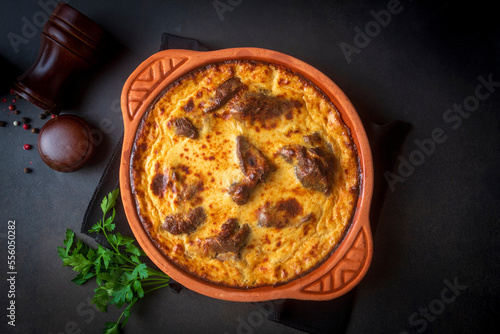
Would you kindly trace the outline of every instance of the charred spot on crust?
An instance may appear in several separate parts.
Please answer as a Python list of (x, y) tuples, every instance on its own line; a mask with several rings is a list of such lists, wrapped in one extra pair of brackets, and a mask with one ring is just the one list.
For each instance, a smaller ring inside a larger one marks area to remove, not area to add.
[(278, 201), (276, 204), (272, 205), (268, 202), (267, 202), (257, 210), (257, 214), (258, 222), (259, 226), (266, 227), (271, 227), (282, 228), (290, 224), (294, 218), (302, 214), (303, 209), (299, 202), (294, 198), (288, 198), (290, 199), (282, 200)]
[(250, 228), (248, 224), (240, 226), (235, 218), (230, 218), (222, 225), (219, 234), (216, 236), (205, 239), (205, 254), (206, 254), (212, 257), (217, 257), (221, 260), (226, 258), (219, 256), (225, 253), (231, 253), (235, 258), (239, 257), (239, 253), (246, 243), (250, 232)]
[(317, 132), (315, 132), (307, 136), (306, 134), (304, 137), (304, 141), (308, 144), (312, 146), (317, 146), (321, 144), (322, 144), (322, 139), (321, 135)]
[(284, 78), (280, 78), (278, 81), (278, 85), (283, 86), (283, 85), (287, 85), (291, 82), (288, 79)]
[(234, 77), (227, 80), (219, 86), (216, 90), (215, 96), (211, 100), (212, 104), (205, 109), (205, 113), (209, 113), (215, 111), (221, 107), (242, 90), (247, 89), (247, 85), (241, 82), (240, 78)]
[(163, 198), (167, 189), (169, 189), (176, 194), (177, 188), (176, 183), (182, 182), (182, 177), (173, 169), (166, 169), (164, 173), (157, 172), (157, 173), (153, 178), (150, 184), (150, 188), (154, 195), (158, 196), (159, 198)]
[(189, 210), (188, 214), (179, 213), (173, 214), (166, 217), (162, 227), (164, 229), (170, 233), (176, 235), (185, 233), (189, 234), (195, 231), (199, 225), (201, 225), (206, 219), (206, 215), (204, 210), (202, 206)]
[(258, 121), (264, 124), (268, 124), (264, 121), (279, 117), (284, 113), (292, 111), (294, 107), (298, 106), (294, 101), (274, 96), (268, 95), (266, 93), (260, 92), (256, 93), (252, 92), (246, 94), (239, 99), (234, 100), (231, 104), (229, 111), (236, 116), (236, 119), (243, 121), (250, 121), (251, 123)]
[(201, 198), (195, 198), (198, 193), (204, 190), (204, 183), (201, 175), (196, 175), (190, 178), (188, 176), (192, 174), (188, 167), (184, 165), (178, 165), (178, 166), (166, 168), (163, 173), (159, 171), (159, 167), (155, 166), (156, 174), (153, 178), (150, 184), (150, 188), (153, 194), (161, 198), (165, 197), (165, 192), (168, 190), (177, 195), (178, 200), (186, 202), (189, 201), (193, 204)]
[(185, 184), (184, 183), (179, 193), (180, 198), (187, 201), (191, 200), (199, 191), (203, 190), (203, 181), (199, 180), (197, 183)]
[(242, 181), (234, 183), (230, 186), (228, 193), (236, 204), (241, 205), (245, 204), (248, 200), (252, 189), (260, 182), (265, 180), (269, 173), (273, 171), (274, 167), (262, 153), (254, 146), (247, 141), (245, 137), (239, 135), (236, 139), (236, 151), (239, 162), (240, 169), (242, 170), (244, 177)]
[(298, 201), (294, 198), (288, 198), (290, 199), (282, 200), (278, 201), (275, 206), (277, 211), (279, 212), (283, 212), (283, 215), (287, 217), (293, 218), (301, 214), (303, 210), (302, 207)]
[(188, 100), (187, 104), (182, 107), (185, 112), (188, 113), (193, 111), (194, 107), (194, 102), (192, 97)]
[(168, 176), (164, 174), (159, 173), (154, 176), (151, 182), (150, 187), (150, 188), (154, 195), (158, 196), (159, 198), (163, 198), (167, 187), (168, 181)]
[(318, 147), (306, 149), (304, 146), (298, 145), (288, 145), (281, 148), (278, 153), (289, 163), (293, 163), (293, 159), (295, 158), (297, 162), (295, 166), (295, 173), (298, 179), (305, 188), (314, 190), (328, 194), (331, 188), (333, 182), (335, 161), (334, 156), (322, 148)]
[(176, 118), (172, 120), (172, 124), (174, 125), (175, 129), (175, 134), (179, 136), (186, 137), (192, 139), (197, 139), (198, 137), (198, 131), (188, 118), (184, 117), (180, 117), (182, 118)]

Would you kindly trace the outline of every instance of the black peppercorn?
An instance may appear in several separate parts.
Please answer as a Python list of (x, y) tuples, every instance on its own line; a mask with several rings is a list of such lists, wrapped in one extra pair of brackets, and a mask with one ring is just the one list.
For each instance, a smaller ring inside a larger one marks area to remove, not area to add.
[(24, 123), (29, 123), (30, 121), (30, 119), (26, 117), (22, 117), (21, 121)]
[(19, 113), (20, 115), (20, 111), (16, 109), (14, 112), (14, 114), (18, 115)]
[(2, 121), (0, 121), (0, 127), (5, 127), (6, 125), (6, 123)]
[(32, 171), (32, 169), (28, 168), (24, 168), (24, 172), (27, 173), (31, 173)]
[(37, 134), (39, 133), (39, 129), (37, 128), (33, 128), (32, 127), (31, 132)]

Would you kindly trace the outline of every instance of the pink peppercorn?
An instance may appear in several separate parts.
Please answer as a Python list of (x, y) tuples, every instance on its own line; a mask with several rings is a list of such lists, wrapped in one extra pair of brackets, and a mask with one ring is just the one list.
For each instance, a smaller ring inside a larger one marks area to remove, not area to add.
[(23, 129), (28, 130), (30, 129), (30, 125), (28, 124), (23, 124)]
[(2, 98), (2, 102), (4, 103), (8, 100), (6, 98)]
[(15, 105), (9, 105), (9, 107), (8, 107), (10, 111), (14, 111), (16, 109)]
[(31, 149), (31, 145), (27, 144), (24, 144), (23, 149), (26, 150), (30, 150)]

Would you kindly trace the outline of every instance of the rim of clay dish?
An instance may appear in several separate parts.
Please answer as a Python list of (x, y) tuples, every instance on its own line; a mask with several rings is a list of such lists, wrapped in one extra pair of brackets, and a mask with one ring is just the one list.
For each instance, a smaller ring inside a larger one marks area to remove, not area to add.
[[(318, 70), (304, 62), (286, 54), (261, 48), (235, 48), (215, 51), (200, 52), (187, 50), (167, 50), (154, 54), (138, 66), (130, 76), (124, 85), (121, 97), (121, 104), (125, 130), (120, 169), (120, 187), (123, 204), (128, 221), (136, 239), (147, 255), (162, 271), (187, 288), (207, 296), (224, 300), (250, 302), (289, 298), (305, 300), (329, 300), (339, 297), (354, 288), (366, 274), (372, 259), (373, 243), (369, 220), (369, 211), (373, 188), (373, 163), (368, 138), (357, 112), (347, 97), (334, 82)], [(186, 272), (171, 262), (154, 244), (141, 224), (136, 208), (131, 188), (129, 168), (132, 150), (137, 129), (142, 117), (168, 85), (186, 73), (205, 65), (231, 60), (255, 60), (283, 65), (314, 83), (326, 94), (337, 108), (344, 122), (350, 130), (352, 139), (356, 145), (359, 159), (361, 180), (356, 212), (350, 225), (341, 242), (329, 258), (308, 274), (280, 286), (269, 286), (245, 289), (221, 286), (201, 279)]]

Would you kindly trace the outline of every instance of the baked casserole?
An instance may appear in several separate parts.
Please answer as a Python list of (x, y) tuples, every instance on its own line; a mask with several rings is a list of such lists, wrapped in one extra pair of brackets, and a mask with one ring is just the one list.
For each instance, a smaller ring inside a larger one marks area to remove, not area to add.
[(238, 60), (207, 65), (188, 73), (170, 84), (143, 116), (135, 137), (130, 164), (131, 186), (139, 218), (150, 238), (169, 260), (190, 274), (216, 284), (242, 289), (287, 283), (310, 272), (328, 258), (340, 243), (354, 216), (360, 185), (359, 163), (355, 145), (335, 106), (321, 90), (308, 80), (284, 66), (265, 62)]

